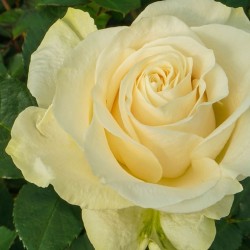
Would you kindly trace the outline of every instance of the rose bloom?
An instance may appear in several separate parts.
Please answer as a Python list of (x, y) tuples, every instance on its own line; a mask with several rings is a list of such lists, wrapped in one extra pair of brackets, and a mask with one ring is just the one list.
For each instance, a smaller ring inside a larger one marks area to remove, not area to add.
[(151, 4), (140, 14), (130, 27), (119, 27), (97, 30), (89, 14), (69, 7), (65, 16), (54, 24), (48, 31), (39, 47), (32, 55), (28, 79), (28, 88), (37, 101), (39, 107), (29, 107), (18, 116), (12, 130), (12, 138), (7, 148), (8, 153), (28, 181), (42, 187), (52, 184), (59, 195), (68, 202), (80, 206), (86, 231), (94, 247), (99, 250), (133, 249), (160, 249), (201, 250), (209, 248), (215, 237), (215, 220), (228, 215), (233, 201), (233, 195), (243, 189), (239, 181), (250, 175), (250, 156), (249, 152), (250, 130), (250, 24), (242, 8), (233, 9), (211, 0), (168, 0)]

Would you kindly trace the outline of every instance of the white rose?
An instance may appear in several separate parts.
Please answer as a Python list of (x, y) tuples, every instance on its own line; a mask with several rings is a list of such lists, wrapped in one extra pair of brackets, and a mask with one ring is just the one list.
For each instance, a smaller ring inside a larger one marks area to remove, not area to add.
[(37, 100), (39, 107), (30, 107), (20, 114), (15, 123), (7, 150), (27, 180), (43, 187), (52, 184), (61, 197), (71, 203), (81, 206), (86, 229), (90, 239), (96, 249), (145, 249), (147, 245), (152, 249), (207, 249), (213, 241), (215, 234), (214, 220), (228, 214), (233, 200), (233, 194), (243, 190), (238, 180), (250, 175), (250, 156), (248, 147), (250, 139), (250, 33), (250, 24), (242, 9), (232, 9), (211, 0), (166, 0), (149, 5), (138, 17), (130, 27), (117, 27), (98, 31), (89, 15), (79, 10), (69, 9), (65, 17), (57, 22), (50, 28), (38, 49), (32, 56), (29, 73), (28, 87)]

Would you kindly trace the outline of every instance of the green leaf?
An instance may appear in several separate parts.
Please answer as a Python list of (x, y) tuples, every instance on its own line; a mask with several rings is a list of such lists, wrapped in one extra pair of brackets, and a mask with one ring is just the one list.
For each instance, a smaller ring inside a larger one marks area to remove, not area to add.
[(249, 7), (250, 5), (250, 4), (249, 0), (215, 0), (218, 1), (228, 6), (233, 7)]
[(61, 199), (54, 191), (52, 187), (44, 189), (31, 184), (26, 184), (21, 190), (16, 200), (14, 211), (14, 222), (19, 235), (28, 250), (41, 250), (45, 249), (48, 250), (63, 249), (70, 245), (73, 240), (78, 236), (83, 227), (80, 212), (80, 208), (72, 206)]
[(243, 240), (242, 245), (239, 249), (240, 250), (249, 250), (250, 242), (250, 237), (246, 238), (248, 239)]
[(19, 238), (17, 236), (16, 238), (10, 249), (11, 250), (28, 250), (24, 248), (23, 244)]
[(88, 12), (90, 15), (95, 21), (95, 23), (98, 28), (98, 29), (102, 29), (106, 27), (109, 20), (111, 16), (104, 11), (99, 5), (94, 2), (91, 2), (91, 3), (80, 8), (84, 11)]
[(95, 2), (104, 8), (112, 10), (123, 13), (124, 15), (131, 11), (136, 9), (140, 7), (140, 0), (125, 0), (121, 1), (117, 0), (95, 0)]
[(9, 58), (8, 59), (7, 65), (8, 69), (8, 73), (13, 77), (17, 78), (21, 78), (24, 74), (24, 68), (23, 57), (21, 53), (18, 53), (13, 56)]
[(67, 250), (94, 250), (94, 249), (86, 234), (84, 234), (77, 238)]
[(95, 18), (95, 23), (98, 28), (98, 29), (102, 29), (106, 27), (108, 22), (110, 18), (110, 15), (106, 13), (102, 13)]
[(10, 10), (6, 11), (0, 15), (0, 24), (3, 25), (13, 25), (19, 18), (22, 13), (22, 10), (20, 9), (12, 9), (14, 10)]
[(62, 17), (63, 17), (66, 12), (66, 8), (62, 8), (56, 7), (58, 8), (50, 7), (43, 8), (38, 10), (34, 10), (27, 12), (25, 17), (23, 20), (24, 24), (23, 22), (22, 26), (29, 25), (26, 38), (23, 47), (23, 53), (25, 69), (28, 70), (28, 66), (30, 61), (31, 54), (35, 51), (41, 42), (45, 34), (51, 25), (58, 19)]
[[(12, 219), (13, 203), (12, 198), (10, 194), (5, 186), (3, 182), (0, 182), (0, 226), (5, 226), (11, 229), (15, 228), (14, 227), (13, 224)], [(0, 248), (1, 250), (1, 246)]]
[(235, 195), (234, 203), (233, 204), (230, 215), (226, 218), (220, 221), (216, 222), (217, 228), (218, 226), (216, 238), (213, 247), (218, 247), (213, 249), (227, 249), (231, 250), (236, 249), (238, 250), (242, 243), (246, 242), (250, 236), (249, 231), (250, 233), (250, 204), (249, 200), (250, 192), (250, 178), (247, 178), (241, 182), (243, 187), (243, 191)]
[(16, 236), (16, 233), (15, 232), (10, 230), (5, 227), (1, 226), (0, 229), (0, 249), (3, 250), (9, 250), (9, 249), (13, 242)]
[(0, 24), (0, 36), (2, 36), (7, 38), (11, 38), (11, 29), (9, 28), (3, 27), (2, 28)]
[(59, 6), (71, 6), (84, 5), (89, 3), (89, 0), (39, 0), (37, 5), (40, 6), (46, 5)]
[(22, 178), (21, 172), (16, 168), (11, 159), (5, 152), (5, 149), (10, 138), (10, 133), (12, 125), (15, 119), (20, 112), (25, 108), (31, 105), (35, 105), (34, 97), (32, 98), (27, 89), (25, 84), (16, 79), (8, 77), (10, 78), (0, 78), (0, 177), (7, 178)]
[(243, 187), (243, 191), (235, 195), (234, 203), (233, 204), (230, 215), (235, 218), (239, 219), (250, 218), (250, 204), (249, 200), (250, 194), (250, 178), (246, 178), (246, 179), (241, 182), (241, 183)]
[(221, 220), (216, 222), (216, 228), (217, 232), (216, 237), (210, 249), (213, 250), (220, 250), (224, 249), (229, 250), (238, 250), (241, 245), (242, 241), (242, 235), (240, 230), (237, 225), (233, 223), (229, 223), (229, 221), (223, 219)]
[(7, 70), (5, 65), (4, 64), (2, 55), (0, 55), (0, 78), (2, 76), (3, 77), (7, 74)]
[(0, 78), (0, 127), (2, 127), (6, 129), (6, 130), (10, 130), (15, 119), (19, 113), (27, 107), (31, 105), (36, 105), (34, 98), (31, 96), (25, 84), (14, 78), (9, 77), (7, 78)]

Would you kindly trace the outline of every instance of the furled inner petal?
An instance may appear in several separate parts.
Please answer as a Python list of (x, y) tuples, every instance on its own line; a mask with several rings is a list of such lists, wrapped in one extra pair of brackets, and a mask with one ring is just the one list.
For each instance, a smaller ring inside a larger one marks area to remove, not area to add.
[[(194, 36), (176, 35), (161, 37), (152, 41), (145, 36), (143, 45), (134, 40), (138, 34), (132, 29), (145, 28), (143, 22), (138, 22), (130, 30), (135, 37), (126, 37), (128, 29), (123, 30), (113, 40), (111, 44), (113, 49), (108, 51), (105, 49), (98, 58), (96, 74), (102, 75), (102, 79), (98, 79), (97, 83), (94, 88), (94, 113), (98, 122), (104, 129), (105, 135), (109, 148), (115, 159), (123, 170), (137, 178), (149, 182), (159, 182), (162, 178), (169, 179), (177, 179), (185, 175), (192, 166), (192, 153), (216, 127), (216, 120), (214, 116), (213, 104), (228, 95), (227, 78), (221, 67), (216, 63), (213, 51), (205, 47)], [(107, 51), (112, 62), (104, 68), (104, 60), (107, 56)], [(109, 72), (113, 72), (112, 76)]]
[[(106, 184), (111, 186), (120, 194), (127, 199), (144, 208), (154, 208), (162, 211), (184, 213), (199, 211), (212, 205), (219, 201), (226, 195), (235, 193), (241, 190), (241, 186), (237, 181), (221, 176), (221, 172), (219, 166), (213, 161), (209, 159), (205, 159), (201, 161), (195, 161), (195, 168), (202, 169), (205, 163), (210, 170), (209, 175), (201, 175), (204, 177), (199, 179), (199, 184), (196, 183), (190, 187), (185, 186), (181, 187), (170, 187), (163, 185), (155, 184), (142, 181), (134, 177), (121, 167), (114, 157), (108, 146), (107, 137), (103, 128), (103, 125), (96, 121), (97, 117), (102, 114), (104, 110), (100, 108), (100, 112), (91, 124), (86, 137), (86, 155), (89, 163), (92, 167), (93, 172), (96, 176), (100, 176), (104, 179)], [(96, 153), (96, 144), (97, 146), (102, 154)], [(102, 119), (106, 117), (107, 113), (104, 113)], [(104, 127), (109, 127), (107, 123)], [(195, 175), (200, 176), (197, 172)]]
[[(95, 98), (97, 100), (94, 114), (99, 118), (97, 120), (94, 116), (92, 124), (94, 122), (98, 124), (101, 119), (104, 128), (107, 130), (106, 137), (109, 132), (111, 138), (110, 140), (114, 146), (117, 150), (122, 149), (122, 155), (119, 157), (117, 154), (117, 159), (121, 159), (123, 164), (125, 164), (130, 173), (138, 178), (146, 181), (155, 183), (161, 179), (162, 175), (162, 168), (158, 160), (152, 152), (147, 148), (143, 145), (132, 139), (124, 132), (111, 115), (105, 107), (99, 103), (100, 100), (101, 99)], [(97, 96), (98, 96), (98, 92), (94, 92), (96, 98)], [(94, 125), (90, 126), (93, 128)], [(99, 145), (100, 143), (96, 144)], [(91, 131), (91, 129), (88, 130)], [(88, 141), (88, 139), (85, 140)], [(104, 154), (104, 152), (101, 153)]]

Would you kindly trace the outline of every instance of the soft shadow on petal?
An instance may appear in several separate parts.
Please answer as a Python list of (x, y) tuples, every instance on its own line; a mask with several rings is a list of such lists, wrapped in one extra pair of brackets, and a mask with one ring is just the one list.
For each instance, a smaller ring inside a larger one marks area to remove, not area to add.
[(46, 110), (34, 107), (30, 107), (20, 114), (14, 124), (12, 131), (12, 138), (6, 150), (12, 157), (15, 164), (22, 172), (26, 180), (42, 187), (52, 184), (61, 197), (70, 203), (78, 205), (84, 208), (86, 207), (99, 209), (112, 208), (121, 208), (130, 206), (130, 203), (122, 198), (114, 191), (101, 183), (97, 177), (93, 175), (86, 160), (83, 152), (72, 138), (59, 127), (50, 109)]
[(227, 113), (231, 114), (233, 112), (238, 108), (245, 99), (249, 99), (250, 87), (249, 81), (250, 77), (250, 71), (249, 73), (250, 63), (249, 57), (250, 55), (250, 34), (236, 28), (223, 25), (214, 24), (204, 26), (192, 28), (201, 39), (204, 44), (209, 48), (213, 50), (217, 63), (222, 67), (227, 76), (228, 80), (228, 85), (229, 93), (227, 97), (222, 101), (223, 105), (223, 109), (225, 109)]
[(62, 65), (69, 51), (73, 48), (90, 33), (96, 30), (96, 26), (94, 25), (94, 21), (89, 15), (89, 14), (80, 10), (69, 8), (65, 16), (50, 27), (38, 49), (32, 54), (28, 78), (28, 87), (33, 96), (37, 99), (37, 102), (40, 107), (47, 108), (52, 102), (55, 92), (57, 82), (56, 79), (57, 71)]
[[(110, 175), (111, 178), (114, 178), (112, 173), (109, 174), (109, 168), (112, 172), (112, 169), (120, 172), (121, 177), (124, 175), (122, 167), (119, 165), (110, 150), (103, 125), (104, 125), (111, 137), (112, 142), (114, 147), (118, 150), (119, 158), (123, 161), (122, 164), (126, 165), (127, 169), (135, 176), (140, 179), (151, 182), (156, 183), (161, 179), (162, 175), (162, 168), (158, 160), (152, 152), (144, 146), (136, 141), (135, 141), (125, 134), (118, 125), (113, 119), (109, 113), (104, 111), (100, 106), (96, 108), (95, 112), (104, 124), (100, 124), (98, 120), (94, 117), (91, 124), (86, 136), (85, 145), (86, 156), (91, 163), (90, 162), (93, 171), (97, 170), (97, 176), (103, 176), (99, 171), (100, 169), (102, 173), (102, 171), (107, 168), (107, 171), (105, 175)], [(97, 158), (95, 151), (93, 151), (93, 146), (98, 145), (100, 153)], [(115, 164), (107, 163), (109, 164), (103, 163), (107, 161), (111, 161)], [(100, 160), (105, 157), (105, 161)], [(105, 148), (101, 147), (105, 145)]]
[[(189, 28), (186, 24), (174, 17), (162, 16), (150, 19), (146, 19), (133, 25), (130, 27), (123, 30), (117, 34), (109, 45), (103, 51), (100, 55), (97, 62), (96, 77), (97, 75), (97, 83), (96, 88), (99, 88), (101, 90), (103, 98), (103, 104), (108, 106), (108, 108), (112, 107), (114, 101), (120, 86), (120, 81), (112, 81), (113, 76), (116, 71), (118, 66), (122, 64), (126, 59), (130, 55), (134, 53), (145, 45), (146, 43), (166, 37), (171, 36), (188, 36), (196, 40), (200, 41), (195, 34)], [(107, 59), (109, 63), (107, 65)], [(106, 99), (108, 95), (108, 101)]]
[(175, 178), (180, 176), (185, 173), (190, 164), (190, 155), (192, 151), (202, 140), (201, 138), (193, 134), (186, 133), (178, 131), (170, 130), (163, 127), (152, 127), (141, 124), (134, 120), (133, 123), (138, 136), (141, 143), (152, 151), (159, 161), (163, 169), (163, 177), (171, 178)]
[[(192, 178), (183, 179), (179, 184), (176, 177), (177, 185), (168, 186), (157, 184), (149, 183), (136, 178), (123, 168), (117, 161), (110, 149), (107, 140), (106, 134), (102, 125), (95, 121), (91, 126), (86, 137), (87, 138), (86, 149), (86, 156), (90, 164), (95, 175), (105, 180), (106, 185), (110, 185), (112, 187), (122, 196), (136, 205), (146, 208), (152, 208), (167, 212), (171, 212), (186, 213), (199, 211), (213, 205), (224, 197), (224, 196), (236, 193), (242, 190), (242, 188), (238, 181), (223, 176), (219, 166), (212, 159), (197, 160), (192, 163), (197, 171), (190, 173)], [(193, 187), (192, 185), (188, 187), (185, 183), (190, 184), (190, 182), (194, 176), (197, 176), (198, 182)], [(209, 176), (205, 170), (204, 173), (198, 171), (204, 169), (204, 164), (206, 164), (210, 174)], [(103, 154), (96, 154), (96, 145), (98, 145), (98, 149)], [(202, 180), (200, 177), (202, 174)]]
[(239, 108), (234, 112), (219, 126), (194, 149), (191, 156), (192, 159), (197, 159), (203, 157), (208, 157), (214, 159), (218, 156), (225, 146), (230, 137), (231, 136), (235, 126), (235, 124), (240, 117), (249, 109), (250, 105), (250, 98), (246, 98), (241, 104)]
[(190, 26), (200, 26), (212, 23), (217, 23), (230, 25), (245, 30), (250, 31), (250, 24), (248, 19), (244, 12), (243, 8), (230, 8), (226, 6), (221, 3), (210, 0), (188, 0), (190, 1), (182, 0), (177, 1), (173, 0), (166, 1), (161, 1), (152, 4), (147, 7), (137, 18), (134, 22), (137, 22), (143, 18), (148, 17), (153, 17), (163, 15), (170, 15), (175, 16), (179, 18)]
[(229, 195), (227, 196), (226, 196), (221, 200), (212, 206), (205, 209), (200, 213), (204, 214), (207, 217), (209, 218), (218, 220), (225, 216), (229, 215), (234, 200), (234, 196), (233, 195)]
[(250, 109), (248, 109), (238, 120), (229, 142), (224, 156), (220, 164), (222, 168), (231, 172), (234, 177), (241, 175), (245, 177), (250, 176), (250, 156), (249, 152), (250, 146)]

